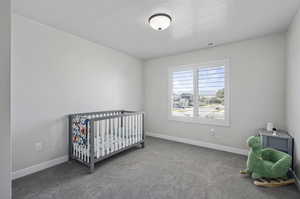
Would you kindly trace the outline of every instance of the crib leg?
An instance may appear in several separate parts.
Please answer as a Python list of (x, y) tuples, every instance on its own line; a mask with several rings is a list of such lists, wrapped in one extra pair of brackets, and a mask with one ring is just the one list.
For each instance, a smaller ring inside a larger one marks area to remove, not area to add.
[(94, 163), (91, 163), (90, 166), (90, 173), (91, 175), (94, 171)]
[(145, 142), (144, 142), (142, 143), (141, 144), (141, 148), (145, 148)]

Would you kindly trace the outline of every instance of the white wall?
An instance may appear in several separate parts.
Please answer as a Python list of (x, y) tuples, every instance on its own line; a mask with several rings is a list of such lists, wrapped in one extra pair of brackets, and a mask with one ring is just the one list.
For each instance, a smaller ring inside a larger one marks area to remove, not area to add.
[[(247, 148), (246, 143), (246, 139), (250, 136), (255, 134), (257, 128), (264, 127), (267, 121), (272, 121), (278, 128), (285, 128), (285, 70), (285, 34), (283, 33), (221, 46), (168, 57), (150, 60), (146, 62), (144, 71), (145, 85), (145, 94), (146, 130), (152, 133), (157, 133), (196, 140), (239, 148)], [(212, 126), (172, 121), (168, 121), (167, 117), (168, 83), (168, 67), (206, 62), (225, 58), (229, 58), (231, 63), (230, 67), (231, 95), (231, 125), (229, 128), (225, 127), (214, 127), (216, 132), (216, 136), (211, 136), (209, 131)]]
[(300, 176), (300, 128), (299, 124), (300, 118), (300, 11), (299, 11), (290, 26), (287, 36), (287, 76), (286, 78), (287, 82), (286, 86), (287, 94), (286, 108), (287, 112), (287, 126), (290, 133), (294, 136), (295, 142), (295, 152), (297, 171), (297, 175)]
[[(68, 143), (67, 137), (68, 133), (66, 115), (70, 113), (119, 109), (138, 110), (142, 108), (143, 99), (142, 86), (142, 62), (134, 58), (117, 51), (98, 45), (69, 34), (38, 23), (14, 14), (13, 18), (12, 51), (12, 130), (14, 138), (13, 145), (13, 171), (21, 169), (52, 159), (67, 155)], [(40, 153), (34, 149), (37, 142), (43, 142), (43, 149)]]
[(10, 127), (10, 33), (11, 17), (10, 0), (1, 0), (0, 3), (0, 97), (0, 124), (1, 128), (0, 135), (1, 136), (0, 141), (0, 199), (7, 199), (11, 198), (11, 181), (10, 177), (11, 165), (11, 153), (10, 146), (11, 148)]

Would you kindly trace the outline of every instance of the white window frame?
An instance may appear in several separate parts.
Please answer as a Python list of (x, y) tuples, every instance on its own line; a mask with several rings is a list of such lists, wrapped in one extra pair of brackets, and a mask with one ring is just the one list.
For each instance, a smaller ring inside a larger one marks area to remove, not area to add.
[[(229, 59), (222, 59), (224, 60), (219, 60), (196, 64), (184, 65), (172, 67), (168, 67), (168, 120), (183, 122), (198, 123), (205, 125), (224, 126), (230, 126), (230, 63)], [(199, 106), (197, 96), (198, 98), (198, 81), (197, 77), (198, 69), (202, 67), (209, 67), (220, 66), (224, 65), (225, 70), (224, 75), (225, 75), (224, 90), (225, 94), (224, 95), (224, 112), (225, 110), (224, 120), (210, 119), (202, 118), (198, 117)], [(193, 70), (193, 82), (194, 94), (193, 92), (194, 100), (193, 117), (176, 116), (172, 115), (173, 99), (173, 72), (182, 71), (184, 70)]]

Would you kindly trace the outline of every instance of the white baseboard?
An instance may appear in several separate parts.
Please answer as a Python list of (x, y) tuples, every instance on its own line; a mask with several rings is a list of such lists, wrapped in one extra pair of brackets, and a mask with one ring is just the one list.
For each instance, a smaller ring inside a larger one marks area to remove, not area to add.
[(63, 156), (55, 159), (40, 163), (40, 164), (35, 165), (22, 169), (18, 170), (14, 172), (12, 172), (12, 178), (13, 180), (19, 178), (23, 177), (27, 175), (29, 175), (42, 170), (49, 168), (54, 166), (65, 162), (68, 161), (68, 156)]
[(202, 147), (213, 149), (221, 151), (224, 151), (237, 154), (244, 155), (248, 155), (248, 150), (241, 149), (227, 146), (217, 144), (209, 143), (201, 141), (188, 139), (187, 138), (183, 138), (172, 136), (161, 134), (146, 132), (146, 135), (149, 136), (163, 139), (178, 142), (193, 145), (197, 146)]

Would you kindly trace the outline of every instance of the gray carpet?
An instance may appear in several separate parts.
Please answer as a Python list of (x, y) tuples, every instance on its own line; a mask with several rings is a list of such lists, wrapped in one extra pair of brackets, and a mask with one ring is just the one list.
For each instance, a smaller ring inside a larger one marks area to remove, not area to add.
[(128, 199), (247, 199), (270, 199), (277, 198), (300, 199), (300, 194), (294, 185), (277, 188), (263, 188), (254, 186), (251, 179), (240, 176), (239, 170), (244, 168), (246, 161), (245, 157), (233, 154), (157, 139), (152, 138), (148, 138), (144, 149), (134, 149), (123, 153), (96, 165), (94, 174), (88, 174), (87, 168), (75, 162), (68, 162), (17, 180), (13, 181), (13, 199)]

